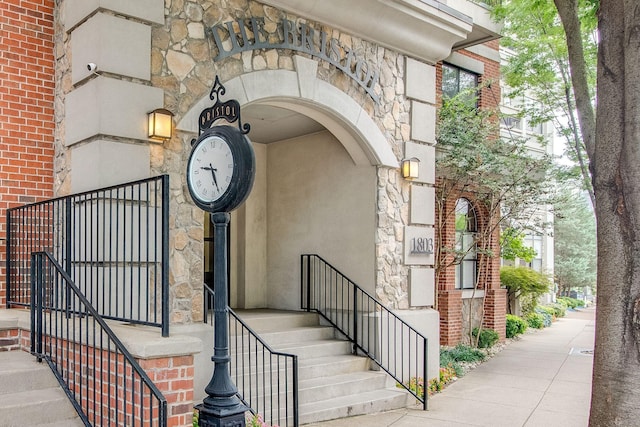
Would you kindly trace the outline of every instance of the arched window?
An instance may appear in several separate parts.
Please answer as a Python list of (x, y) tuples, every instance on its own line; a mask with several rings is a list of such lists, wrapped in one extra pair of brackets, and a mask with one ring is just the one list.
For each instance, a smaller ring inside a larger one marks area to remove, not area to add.
[(472, 204), (466, 198), (459, 198), (456, 203), (455, 217), (456, 239), (456, 251), (460, 254), (461, 260), (456, 266), (455, 275), (456, 289), (472, 289), (475, 287), (477, 271), (477, 247), (476, 243), (477, 223), (476, 213)]

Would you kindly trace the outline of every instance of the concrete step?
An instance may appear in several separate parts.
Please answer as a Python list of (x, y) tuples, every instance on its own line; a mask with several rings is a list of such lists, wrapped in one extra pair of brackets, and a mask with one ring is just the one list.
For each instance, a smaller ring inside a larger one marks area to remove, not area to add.
[(307, 326), (318, 326), (319, 322), (318, 315), (314, 313), (310, 313), (299, 311), (252, 310), (237, 310), (236, 312), (240, 318), (252, 328), (256, 332), (260, 334), (268, 332), (279, 331), (285, 331), (293, 328)]
[(36, 358), (25, 352), (21, 351), (0, 352), (0, 395), (37, 389), (57, 387), (58, 383), (47, 364), (37, 362)]
[(6, 394), (0, 400), (0, 425), (5, 426), (24, 426), (25, 422), (29, 425), (34, 425), (52, 423), (77, 418), (77, 414), (61, 387), (53, 388), (38, 389)]
[(337, 340), (311, 340), (298, 343), (288, 343), (281, 345), (272, 346), (279, 351), (298, 355), (299, 360), (301, 359), (350, 354), (352, 344), (347, 341)]
[(299, 361), (299, 377), (300, 381), (319, 377), (324, 375), (331, 376), (353, 372), (368, 370), (370, 366), (370, 362), (367, 358), (354, 356), (346, 353), (345, 355), (331, 356), (315, 358), (308, 358)]
[(41, 425), (53, 427), (72, 426), (83, 426), (74, 408), (46, 363), (38, 363), (35, 357), (23, 351), (0, 352), (0, 426), (5, 427), (31, 425), (37, 426)]
[(85, 427), (85, 424), (78, 418), (74, 419), (68, 419), (51, 423), (39, 424), (34, 425), (34, 427)]
[(356, 395), (372, 390), (391, 388), (396, 384), (385, 372), (365, 371), (358, 371), (349, 373), (332, 376), (328, 376), (299, 381), (299, 397), (301, 402), (308, 403), (331, 399), (343, 396)]
[(406, 391), (396, 388), (391, 389), (386, 389), (374, 390), (352, 395), (338, 397), (310, 403), (301, 403), (300, 408), (300, 424), (306, 424), (359, 415), (384, 411), (406, 407), (411, 401), (410, 396)]
[[(256, 311), (252, 311), (239, 312), (240, 317), (246, 322), (275, 350), (298, 355), (299, 372), (299, 410), (300, 422), (304, 424), (387, 410), (402, 408), (413, 402), (413, 398), (405, 391), (396, 387), (395, 381), (383, 371), (371, 371), (372, 362), (367, 358), (351, 354), (351, 343), (339, 338), (339, 334), (332, 327), (320, 326), (319, 316), (313, 313)], [(269, 385), (266, 391), (255, 387), (252, 393), (256, 396), (270, 395)], [(256, 361), (253, 356), (251, 366)], [(245, 365), (249, 358), (245, 356)]]

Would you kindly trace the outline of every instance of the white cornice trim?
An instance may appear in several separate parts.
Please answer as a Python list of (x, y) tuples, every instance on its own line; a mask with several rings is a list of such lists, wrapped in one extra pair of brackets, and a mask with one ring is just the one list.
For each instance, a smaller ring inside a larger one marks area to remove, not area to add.
[(435, 0), (262, 0), (266, 4), (330, 26), (423, 61), (434, 64), (449, 55), (453, 45), (464, 40), (472, 30), (473, 24), (471, 18)]

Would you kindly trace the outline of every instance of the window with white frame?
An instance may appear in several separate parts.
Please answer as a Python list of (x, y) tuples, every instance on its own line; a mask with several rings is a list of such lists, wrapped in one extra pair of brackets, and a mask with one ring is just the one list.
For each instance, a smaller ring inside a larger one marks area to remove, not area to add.
[(471, 203), (465, 198), (461, 198), (456, 201), (455, 218), (456, 240), (456, 251), (461, 257), (460, 262), (456, 264), (455, 277), (456, 289), (473, 289), (476, 283), (477, 265), (477, 246), (476, 241), (477, 231), (477, 221), (475, 209)]

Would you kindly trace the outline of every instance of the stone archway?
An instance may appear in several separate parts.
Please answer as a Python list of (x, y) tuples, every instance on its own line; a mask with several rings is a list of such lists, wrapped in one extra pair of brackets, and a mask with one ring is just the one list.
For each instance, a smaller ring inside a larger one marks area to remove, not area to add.
[[(334, 86), (317, 78), (318, 62), (296, 55), (293, 60), (297, 71), (279, 70), (268, 70), (249, 73), (233, 78), (223, 83), (228, 97), (238, 100), (241, 106), (257, 102), (287, 109), (292, 109), (313, 119), (322, 125), (338, 139), (349, 153), (356, 165), (367, 164), (397, 168), (399, 163), (386, 138), (369, 115), (356, 101)], [(177, 125), (177, 129), (189, 132), (198, 132), (198, 117), (201, 111), (212, 104), (208, 94), (195, 104), (184, 116)]]
[[(249, 73), (224, 82), (226, 99), (236, 99), (247, 111), (256, 106), (294, 111), (320, 124), (323, 129), (319, 134), (309, 135), (302, 141), (279, 143), (287, 145), (287, 150), (270, 144), (269, 153), (269, 167), (264, 163), (258, 169), (257, 185), (246, 205), (233, 214), (232, 229), (232, 250), (237, 258), (237, 270), (232, 270), (231, 305), (240, 308), (254, 308), (263, 307), (293, 309), (298, 308), (299, 298), (295, 298), (300, 254), (310, 250), (321, 254), (332, 254), (337, 259), (358, 267), (348, 270), (361, 283), (375, 287), (375, 258), (377, 167), (398, 168), (398, 160), (386, 138), (366, 111), (352, 98), (335, 87), (316, 78), (317, 62), (296, 56), (293, 63), (299, 71), (271, 70)], [(213, 103), (207, 95), (194, 105), (178, 124), (178, 129), (193, 133), (197, 132), (199, 113)], [(271, 167), (274, 158), (291, 160), (287, 164), (301, 165), (309, 155), (316, 159), (301, 179), (293, 180), (291, 174), (270, 172), (287, 168)], [(292, 189), (299, 188), (304, 197), (283, 199), (280, 193), (270, 188)], [(267, 145), (256, 144), (258, 162), (265, 162)], [(337, 231), (320, 232), (318, 222), (331, 223)], [(315, 187), (340, 189), (336, 193), (315, 193), (310, 189)], [(266, 229), (287, 244), (281, 244), (266, 236)], [(337, 209), (331, 213), (326, 205), (329, 198)], [(322, 243), (314, 244), (309, 236), (316, 236)], [(301, 222), (302, 211), (306, 216), (310, 224)], [(343, 182), (339, 182), (329, 176), (342, 176)], [(274, 185), (266, 189), (266, 180)], [(319, 161), (326, 168), (319, 171)], [(265, 221), (261, 226), (256, 221)]]

